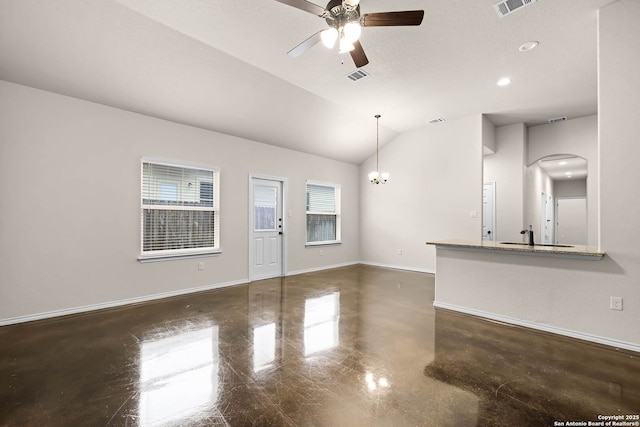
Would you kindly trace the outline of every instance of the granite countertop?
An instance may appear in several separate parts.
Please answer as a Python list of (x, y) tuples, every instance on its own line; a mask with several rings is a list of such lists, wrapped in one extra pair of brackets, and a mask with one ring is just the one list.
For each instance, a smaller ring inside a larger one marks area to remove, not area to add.
[(516, 242), (509, 242), (448, 240), (443, 241), (428, 241), (426, 244), (444, 248), (464, 250), (478, 250), (525, 255), (552, 256), (560, 257), (593, 259), (598, 260), (603, 258), (605, 253), (596, 248), (582, 245), (547, 245), (537, 244), (532, 247), (526, 243)]

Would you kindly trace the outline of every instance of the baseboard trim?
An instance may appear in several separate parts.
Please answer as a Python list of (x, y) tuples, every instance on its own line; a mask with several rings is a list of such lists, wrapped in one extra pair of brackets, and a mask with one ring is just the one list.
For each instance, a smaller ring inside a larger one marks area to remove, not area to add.
[(360, 264), (359, 260), (353, 262), (343, 263), (325, 266), (311, 268), (307, 269), (292, 271), (287, 272), (285, 276), (292, 276), (309, 273), (338, 268), (355, 265)]
[(16, 324), (48, 319), (70, 315), (84, 313), (93, 311), (113, 308), (147, 302), (184, 295), (248, 283), (246, 279), (241, 280), (231, 281), (222, 283), (191, 288), (172, 291), (113, 301), (82, 306), (27, 315), (4, 319), (0, 319), (0, 326), (6, 326)]
[(361, 261), (360, 264), (379, 267), (401, 270), (409, 271), (432, 274), (435, 274), (435, 270), (428, 269), (424, 269), (415, 267), (400, 266), (388, 264), (378, 263), (375, 262)]
[[(148, 302), (200, 292), (249, 283), (248, 278), (239, 280), (184, 289), (113, 301), (63, 309), (8, 318), (0, 319), (0, 327), (5, 326), (48, 319), (100, 310), (120, 307), (130, 305)], [(359, 261), (349, 262), (287, 272), (285, 276), (292, 276), (361, 264), (380, 267), (411, 271), (434, 274), (433, 271), (422, 269), (384, 264)]]
[(514, 318), (495, 314), (478, 310), (471, 309), (450, 304), (434, 301), (433, 306), (439, 308), (459, 312), (465, 314), (532, 329), (549, 333), (555, 334), (619, 349), (624, 349), (640, 353), (640, 345), (579, 332)]

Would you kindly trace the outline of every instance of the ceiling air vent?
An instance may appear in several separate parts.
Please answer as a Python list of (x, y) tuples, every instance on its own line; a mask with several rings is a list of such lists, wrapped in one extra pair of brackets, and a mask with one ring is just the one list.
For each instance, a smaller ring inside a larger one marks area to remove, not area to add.
[(434, 124), (441, 123), (445, 121), (445, 119), (440, 117), (438, 117), (436, 118), (431, 119), (427, 122), (430, 124)]
[(366, 71), (359, 69), (358, 69), (353, 72), (347, 75), (346, 77), (352, 81), (357, 81), (361, 79), (369, 76), (369, 75)]
[(561, 116), (563, 117), (553, 118), (548, 120), (548, 122), (549, 124), (558, 122), (565, 121), (567, 120), (567, 116)]
[(498, 3), (494, 4), (494, 7), (499, 16), (502, 17), (512, 13), (517, 10), (524, 8), (524, 7), (536, 2), (538, 0), (505, 0)]

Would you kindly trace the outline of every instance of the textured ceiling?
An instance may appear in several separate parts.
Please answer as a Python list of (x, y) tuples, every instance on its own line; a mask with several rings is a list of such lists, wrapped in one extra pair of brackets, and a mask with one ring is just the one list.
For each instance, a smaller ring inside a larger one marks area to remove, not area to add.
[[(556, 116), (578, 117), (597, 113), (596, 60), (596, 10), (613, 0), (542, 0), (500, 19), (493, 7), (495, 0), (361, 0), (361, 13), (425, 9), (425, 19), (420, 27), (365, 27), (360, 40), (371, 63), (362, 68), (371, 75), (355, 83), (344, 77), (356, 69), (350, 57), (317, 45), (298, 58), (291, 58), (285, 53), (326, 25), (323, 19), (273, 0), (0, 0), (0, 79), (224, 133), (357, 164), (368, 158), (375, 150), (376, 124), (373, 116), (380, 113), (380, 142), (384, 144), (400, 133), (426, 126), (429, 119), (440, 117), (451, 120), (483, 112), (497, 125), (519, 122), (538, 124)], [(517, 47), (531, 39), (541, 42), (537, 50), (520, 52)], [(494, 84), (501, 76), (510, 76), (514, 83), (504, 89)]]

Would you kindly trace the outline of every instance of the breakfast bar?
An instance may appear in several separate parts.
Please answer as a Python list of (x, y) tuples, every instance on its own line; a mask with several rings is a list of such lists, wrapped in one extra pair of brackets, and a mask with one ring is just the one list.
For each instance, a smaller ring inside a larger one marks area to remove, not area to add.
[(529, 245), (528, 243), (520, 242), (470, 241), (456, 240), (448, 240), (444, 241), (427, 242), (428, 245), (435, 245), (437, 249), (441, 249), (471, 251), (491, 251), (503, 254), (523, 255), (565, 258), (593, 260), (601, 260), (605, 254), (596, 248), (580, 245), (540, 244)]
[[(617, 296), (608, 284), (612, 275), (622, 274), (617, 263), (598, 248), (575, 245), (556, 245), (536, 244), (532, 246), (525, 242), (445, 240), (426, 242), (436, 247), (436, 263), (434, 307), (448, 310), (509, 324), (521, 326), (615, 347), (638, 351), (638, 346), (604, 337), (603, 316), (615, 319), (622, 313), (613, 307), (603, 315), (593, 316), (594, 312), (602, 305), (609, 308), (610, 296)], [(601, 277), (600, 287), (589, 289), (585, 284), (594, 276)], [(600, 305), (593, 305), (594, 294)], [(578, 307), (571, 311), (567, 307)]]

